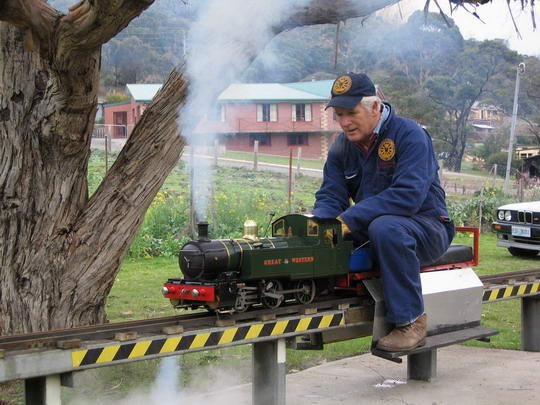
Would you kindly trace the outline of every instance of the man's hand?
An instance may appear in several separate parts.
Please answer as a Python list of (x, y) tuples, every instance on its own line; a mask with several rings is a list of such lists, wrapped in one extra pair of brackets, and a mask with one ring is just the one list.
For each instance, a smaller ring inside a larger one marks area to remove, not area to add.
[(346, 235), (351, 233), (351, 231), (347, 224), (346, 224), (342, 218), (338, 216), (337, 219), (341, 224), (342, 236), (345, 237)]

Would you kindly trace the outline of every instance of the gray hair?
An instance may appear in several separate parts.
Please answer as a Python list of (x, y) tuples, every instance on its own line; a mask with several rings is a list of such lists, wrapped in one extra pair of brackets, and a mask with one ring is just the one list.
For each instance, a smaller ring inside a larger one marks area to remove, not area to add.
[(362, 98), (361, 103), (361, 104), (366, 110), (371, 111), (374, 103), (379, 103), (377, 104), (382, 105), (382, 100), (377, 96), (367, 96)]

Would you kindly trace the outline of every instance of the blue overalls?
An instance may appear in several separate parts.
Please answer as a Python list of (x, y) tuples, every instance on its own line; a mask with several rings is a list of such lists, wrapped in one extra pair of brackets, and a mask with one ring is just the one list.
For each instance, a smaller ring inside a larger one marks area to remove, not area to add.
[[(437, 163), (430, 136), (414, 121), (395, 115), (390, 105), (384, 104), (389, 112), (377, 135), (376, 141), (367, 154), (352, 143), (341, 133), (332, 146), (325, 165), (323, 182), (316, 196), (313, 215), (322, 218), (335, 218), (340, 216), (351, 229), (353, 239), (358, 243), (369, 239), (373, 257), (380, 270), (386, 309), (386, 320), (399, 326), (414, 322), (424, 311), (420, 277), (420, 267), (434, 262), (447, 250), (455, 232), (453, 224), (448, 218), (444, 191), (440, 185)], [(354, 205), (349, 205), (349, 197), (354, 201)]]

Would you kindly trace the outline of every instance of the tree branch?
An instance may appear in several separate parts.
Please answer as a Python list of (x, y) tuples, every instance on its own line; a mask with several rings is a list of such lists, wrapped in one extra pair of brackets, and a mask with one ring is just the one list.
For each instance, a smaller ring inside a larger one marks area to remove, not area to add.
[[(143, 220), (145, 212), (167, 176), (177, 163), (185, 143), (178, 130), (179, 109), (186, 99), (187, 85), (182, 72), (174, 71), (143, 115), (117, 159), (102, 183), (73, 227), (74, 236), (73, 241), (74, 256), (80, 255), (81, 259), (93, 255), (96, 261), (100, 261), (99, 252), (94, 251), (94, 246), (101, 246), (103, 250), (111, 250), (126, 252)], [(87, 280), (91, 285), (99, 280)], [(101, 229), (100, 234), (96, 233), (94, 229)], [(74, 269), (74, 271), (84, 271), (84, 269)], [(84, 277), (83, 273), (76, 277)], [(99, 277), (107, 277), (105, 273)]]
[(49, 41), (53, 31), (56, 19), (60, 16), (60, 13), (43, 0), (4, 0), (0, 5), (0, 21), (4, 21), (24, 30), (27, 30), (25, 40), (27, 48), (31, 49), (40, 44), (44, 47), (44, 50), (48, 49)]
[(401, 0), (373, 0), (367, 1), (347, 0), (312, 0), (307, 7), (297, 7), (290, 18), (273, 28), (273, 30), (276, 34), (282, 31), (305, 25), (328, 24), (333, 24), (353, 18), (364, 17), (390, 5), (398, 3)]
[(92, 50), (99, 47), (108, 41), (128, 25), (130, 21), (136, 17), (153, 3), (155, 0), (84, 0), (69, 9), (69, 13), (61, 19), (61, 24), (59, 28), (59, 37), (61, 41), (66, 40), (73, 48), (73, 50)]

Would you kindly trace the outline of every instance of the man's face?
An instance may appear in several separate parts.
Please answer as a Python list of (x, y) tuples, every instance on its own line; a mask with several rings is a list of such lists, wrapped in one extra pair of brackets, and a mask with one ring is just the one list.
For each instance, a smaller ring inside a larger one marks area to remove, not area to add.
[(334, 107), (338, 122), (344, 132), (345, 136), (352, 142), (365, 142), (369, 141), (371, 135), (380, 118), (380, 104), (374, 102), (370, 110), (367, 109), (359, 103), (353, 110), (346, 109), (341, 107)]

